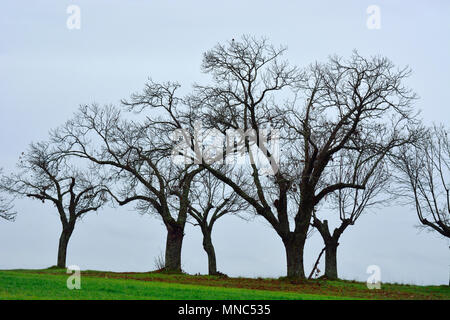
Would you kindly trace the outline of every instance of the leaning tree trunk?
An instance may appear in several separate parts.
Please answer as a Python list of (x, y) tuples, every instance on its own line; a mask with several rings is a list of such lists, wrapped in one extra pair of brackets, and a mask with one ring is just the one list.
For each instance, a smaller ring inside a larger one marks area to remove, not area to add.
[(66, 268), (67, 247), (69, 241), (74, 229), (73, 227), (63, 227), (63, 230), (60, 236), (59, 242), (58, 253), (57, 263), (57, 267), (62, 268)]
[(213, 244), (212, 245), (211, 232), (205, 229), (208, 227), (203, 228), (202, 226), (203, 240), (203, 247), (208, 257), (208, 271), (209, 275), (217, 275), (217, 268), (215, 250)]
[(167, 228), (166, 251), (165, 252), (165, 270), (170, 272), (181, 273), (181, 256), (182, 246), (184, 235), (184, 228), (178, 225), (168, 225)]
[(337, 254), (338, 242), (334, 240), (328, 240), (325, 246), (325, 276), (329, 279), (338, 279), (337, 264)]

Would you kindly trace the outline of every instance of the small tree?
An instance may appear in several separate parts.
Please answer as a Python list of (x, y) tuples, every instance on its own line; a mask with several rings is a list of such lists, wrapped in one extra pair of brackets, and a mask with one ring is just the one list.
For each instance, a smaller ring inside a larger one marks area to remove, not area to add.
[(59, 241), (57, 266), (65, 269), (68, 243), (73, 232), (77, 221), (89, 212), (98, 210), (107, 201), (106, 190), (93, 179), (89, 170), (81, 170), (69, 163), (69, 159), (65, 156), (53, 149), (49, 143), (42, 142), (31, 144), (29, 150), (21, 156), (18, 165), (20, 172), (2, 177), (0, 184), (1, 188), (15, 196), (23, 197), (24, 196), (41, 201), (42, 203), (49, 202), (53, 204), (59, 215), (62, 226), (62, 230)]
[(398, 170), (397, 181), (399, 184), (399, 194), (408, 199), (415, 207), (417, 215), (422, 226), (435, 231), (445, 237), (450, 238), (450, 187), (449, 183), (450, 179), (450, 144), (448, 134), (448, 129), (443, 126), (434, 126), (433, 128), (425, 130), (420, 141), (413, 146), (407, 147), (400, 149), (393, 161)]
[(208, 269), (209, 275), (218, 275), (215, 249), (212, 240), (212, 235), (213, 227), (217, 220), (227, 214), (233, 214), (237, 215), (242, 213), (248, 208), (248, 204), (241, 198), (230, 188), (226, 184), (215, 178), (210, 172), (203, 172), (194, 180), (190, 196), (189, 213), (195, 221), (194, 225), (198, 225), (202, 231), (203, 237), (203, 247), (208, 257)]
[[(325, 244), (325, 276), (329, 279), (338, 279), (337, 258), (337, 249), (339, 245), (339, 240), (341, 236), (348, 227), (355, 224), (361, 214), (387, 200), (380, 194), (386, 191), (390, 177), (387, 165), (385, 160), (373, 167), (373, 160), (371, 161), (367, 158), (355, 156), (354, 153), (348, 151), (342, 153), (337, 160), (337, 164), (335, 170), (331, 175), (335, 183), (352, 180), (356, 183), (366, 186), (364, 189), (354, 189), (352, 188), (340, 189), (330, 194), (325, 200), (330, 206), (331, 210), (336, 210), (339, 214), (339, 223), (332, 233), (327, 219), (321, 220), (316, 211), (313, 215), (312, 226), (318, 230)], [(369, 177), (366, 183), (360, 180)], [(368, 170), (372, 170), (369, 176)]]

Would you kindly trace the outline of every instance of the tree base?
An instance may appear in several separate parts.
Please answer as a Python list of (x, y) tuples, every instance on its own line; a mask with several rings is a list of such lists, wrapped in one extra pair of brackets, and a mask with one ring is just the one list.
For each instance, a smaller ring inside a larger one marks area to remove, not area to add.
[(58, 270), (67, 269), (64, 267), (60, 267), (56, 265), (52, 265), (54, 266), (51, 266), (45, 269), (48, 270)]
[(303, 277), (283, 276), (285, 277), (282, 277), (278, 278), (278, 280), (287, 282), (293, 284), (305, 284), (310, 282), (311, 281)]
[(154, 270), (149, 272), (151, 273), (155, 273), (172, 274), (185, 274), (187, 273), (182, 270), (173, 270), (165, 268)]

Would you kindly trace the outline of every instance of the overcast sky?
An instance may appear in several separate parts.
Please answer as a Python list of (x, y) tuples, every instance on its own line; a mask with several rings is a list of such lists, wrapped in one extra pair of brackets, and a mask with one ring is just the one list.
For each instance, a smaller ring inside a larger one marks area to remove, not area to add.
[[(200, 66), (202, 53), (216, 44), (246, 34), (268, 37), (275, 45), (288, 45), (288, 56), (292, 64), (303, 66), (317, 60), (322, 61), (332, 53), (348, 57), (355, 48), (363, 55), (382, 54), (400, 66), (410, 65), (414, 72), (408, 83), (421, 97), (416, 105), (426, 122), (449, 122), (450, 94), (448, 77), (450, 73), (450, 1), (437, 1), (343, 1), (213, 1), (75, 0), (34, 1), (2, 0), (0, 7), (0, 166), (9, 171), (30, 142), (46, 139), (48, 130), (61, 124), (70, 117), (80, 104), (95, 102), (102, 104), (114, 103), (140, 89), (150, 75), (156, 81), (177, 80), (187, 92), (193, 82), (201, 80)], [(338, 253), (338, 272), (343, 278), (367, 281), (366, 267), (374, 264), (380, 266), (382, 281), (424, 284), (448, 284), (450, 257), (449, 242), (436, 234), (416, 229), (418, 222), (413, 208), (398, 205), (368, 213), (343, 234)], [(154, 268), (154, 258), (164, 250), (165, 227), (155, 216), (140, 216), (130, 206), (117, 209), (106, 208), (98, 213), (87, 216), (76, 228), (68, 248), (68, 264), (78, 264), (81, 268), (120, 271), (147, 271)], [(219, 270), (233, 276), (265, 276), (276, 277), (285, 275), (285, 254), (281, 240), (263, 219), (245, 222), (233, 217), (225, 217), (216, 224), (213, 234)], [(0, 269), (21, 268), (43, 268), (56, 264), (57, 246), (61, 226), (55, 208), (30, 200), (20, 200), (15, 204), (19, 214), (15, 223), (0, 221)], [(202, 247), (200, 230), (188, 224), (183, 249), (183, 268), (190, 273), (207, 273), (207, 259)], [(305, 270), (309, 272), (323, 244), (318, 233), (308, 240), (305, 257)], [(81, 10), (81, 29), (68, 30), (66, 21), (69, 16), (66, 12), (69, 5), (77, 5)], [(380, 10), (380, 29), (368, 29), (366, 9), (371, 5), (378, 5)]]

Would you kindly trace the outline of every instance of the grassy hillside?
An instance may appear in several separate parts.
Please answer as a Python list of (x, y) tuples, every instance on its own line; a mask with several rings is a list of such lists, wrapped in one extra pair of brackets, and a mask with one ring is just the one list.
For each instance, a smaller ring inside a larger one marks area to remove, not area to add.
[(317, 280), (298, 283), (286, 280), (270, 279), (229, 278), (183, 275), (172, 275), (157, 273), (120, 273), (93, 271), (82, 271), (81, 290), (68, 290), (66, 286), (67, 275), (64, 270), (46, 269), (48, 270), (22, 270), (0, 271), (0, 299), (174, 299), (178, 300), (189, 299), (249, 299), (267, 300), (283, 299), (287, 300), (296, 299), (300, 300), (305, 299), (445, 299), (450, 300), (450, 288), (446, 286), (430, 286), (426, 287), (388, 284), (383, 284), (381, 290), (368, 290), (364, 283), (344, 281), (331, 281)]

